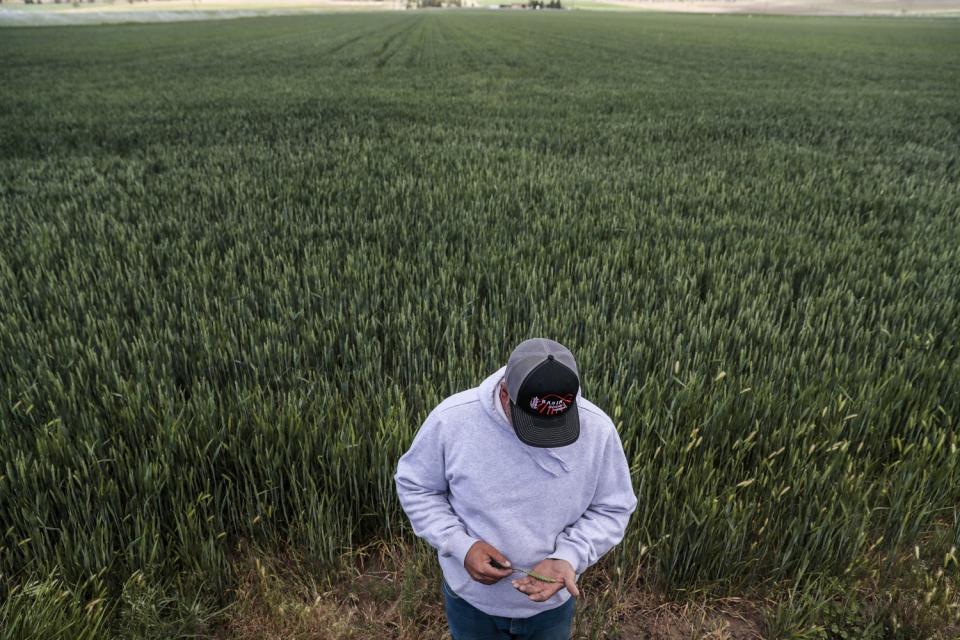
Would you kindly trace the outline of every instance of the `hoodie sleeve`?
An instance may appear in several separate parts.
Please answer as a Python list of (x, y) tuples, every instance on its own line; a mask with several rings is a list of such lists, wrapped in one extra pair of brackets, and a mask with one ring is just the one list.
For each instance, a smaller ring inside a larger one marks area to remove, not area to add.
[(599, 467), (600, 473), (596, 490), (590, 505), (580, 518), (566, 528), (558, 535), (554, 553), (549, 557), (568, 561), (578, 575), (595, 563), (624, 537), (629, 518), (637, 506), (637, 500), (634, 493), (629, 469), (619, 436), (614, 429), (607, 439)]
[(448, 485), (445, 473), (445, 453), (441, 433), (441, 423), (434, 412), (430, 414), (420, 428), (409, 449), (399, 460), (395, 477), (395, 482), (400, 503), (411, 523), (415, 534), (424, 539), (444, 556), (452, 556), (462, 563), (471, 546), (479, 540), (468, 535), (464, 524), (453, 510), (448, 499)]

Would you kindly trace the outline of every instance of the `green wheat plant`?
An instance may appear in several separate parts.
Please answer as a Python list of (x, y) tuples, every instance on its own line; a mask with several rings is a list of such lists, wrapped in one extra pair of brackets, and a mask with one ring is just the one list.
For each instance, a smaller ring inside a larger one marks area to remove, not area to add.
[(865, 609), (893, 629), (892, 606), (934, 617), (942, 630), (957, 610), (957, 566), (949, 551), (960, 544), (960, 334), (960, 179), (960, 38), (955, 20), (782, 18), (463, 11), (284, 17), (175, 24), (0, 29), (0, 461), (0, 638), (45, 637), (49, 629), (71, 629), (72, 636), (197, 634), (228, 615), (242, 550), (295, 550), (310, 576), (333, 572), (351, 550), (375, 540), (411, 540), (391, 475), (430, 408), (496, 370), (519, 340), (541, 334), (567, 343), (581, 363), (584, 395), (611, 414), (624, 444), (640, 506), (608, 567), (667, 594), (750, 595), (776, 601), (771, 630), (820, 627), (835, 600), (879, 593)]

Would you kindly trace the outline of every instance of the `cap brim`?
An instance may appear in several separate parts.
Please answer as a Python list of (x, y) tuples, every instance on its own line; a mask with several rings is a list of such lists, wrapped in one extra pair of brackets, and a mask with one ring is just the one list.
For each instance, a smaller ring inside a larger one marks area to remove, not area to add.
[(554, 417), (544, 417), (534, 416), (516, 407), (510, 399), (511, 419), (515, 432), (520, 440), (530, 446), (544, 448), (553, 448), (566, 446), (572, 444), (578, 439), (580, 432), (579, 412), (575, 401), (563, 415)]

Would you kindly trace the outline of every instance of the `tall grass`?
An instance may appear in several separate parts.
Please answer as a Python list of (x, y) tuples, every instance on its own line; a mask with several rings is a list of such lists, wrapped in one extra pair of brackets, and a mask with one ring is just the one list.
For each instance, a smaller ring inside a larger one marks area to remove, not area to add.
[(776, 19), (600, 15), (396, 15), (279, 18), (199, 24), (0, 30), (0, 426), (0, 559), (5, 637), (17, 637), (10, 620), (60, 618), (22, 614), (34, 607), (79, 620), (94, 636), (104, 623), (131, 633), (188, 633), (227, 603), (238, 544), (296, 548), (323, 570), (360, 542), (407, 535), (390, 476), (426, 413), (445, 395), (473, 385), (501, 365), (514, 344), (531, 335), (549, 335), (572, 347), (582, 368), (585, 394), (615, 417), (641, 503), (615, 561), (669, 592), (851, 589), (865, 579), (890, 588), (911, 556), (946, 612), (955, 605), (957, 567), (948, 550), (960, 542), (958, 466), (960, 263), (958, 153), (960, 41), (955, 21)]

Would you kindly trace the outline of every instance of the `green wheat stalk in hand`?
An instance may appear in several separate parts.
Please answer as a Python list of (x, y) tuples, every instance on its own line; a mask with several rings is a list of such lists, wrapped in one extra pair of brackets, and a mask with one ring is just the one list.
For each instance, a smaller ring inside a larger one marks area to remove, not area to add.
[(557, 579), (545, 576), (529, 570), (515, 567), (505, 567), (495, 560), (491, 559), (490, 564), (494, 567), (500, 569), (511, 569), (516, 572), (521, 572), (537, 580), (548, 583), (558, 583)]

